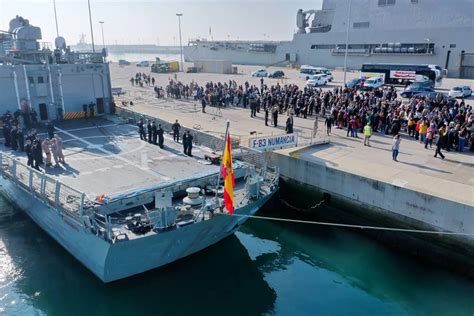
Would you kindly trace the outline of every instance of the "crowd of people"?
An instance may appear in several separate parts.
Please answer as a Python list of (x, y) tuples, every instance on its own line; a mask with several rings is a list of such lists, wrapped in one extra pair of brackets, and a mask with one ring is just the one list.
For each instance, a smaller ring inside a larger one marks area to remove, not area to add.
[(142, 87), (147, 86), (155, 86), (155, 78), (153, 77), (149, 74), (148, 75), (144, 73), (139, 72), (134, 75), (136, 76), (131, 77), (130, 81), (132, 86)]
[[(441, 150), (463, 152), (467, 146), (474, 152), (474, 109), (463, 100), (457, 100), (442, 98), (413, 97), (407, 101), (402, 101), (395, 88), (390, 86), (367, 91), (339, 87), (324, 91), (320, 88), (305, 87), (301, 88), (294, 84), (277, 85), (267, 85), (262, 77), (259, 86), (245, 82), (242, 86), (231, 80), (227, 82), (208, 82), (201, 86), (194, 82), (187, 84), (171, 79), (166, 89), (167, 97), (175, 98), (192, 99), (202, 104), (202, 113), (207, 106), (224, 107), (232, 105), (250, 109), (250, 116), (255, 117), (263, 110), (266, 126), (271, 118), (272, 126), (278, 126), (278, 115), (287, 114), (285, 130), (289, 133), (293, 132), (293, 116), (314, 119), (321, 117), (325, 120), (326, 130), (329, 135), (333, 126), (339, 129), (347, 129), (347, 137), (357, 137), (361, 132), (368, 140), (373, 133), (378, 133), (395, 136), (404, 131), (427, 148), (436, 145), (438, 154), (443, 158)], [(393, 139), (397, 149), (400, 145), (400, 137)], [(364, 127), (368, 125), (371, 129), (364, 132)]]
[(24, 152), (27, 157), (27, 165), (40, 171), (40, 166), (47, 167), (53, 167), (52, 157), (54, 161), (54, 167), (59, 167), (60, 163), (65, 164), (65, 161), (63, 151), (63, 140), (55, 131), (54, 125), (49, 121), (46, 125), (48, 137), (41, 139), (38, 134), (36, 128), (21, 128), (19, 120), (19, 116), (12, 115), (8, 112), (2, 115), (4, 143), (5, 147), (17, 152)]

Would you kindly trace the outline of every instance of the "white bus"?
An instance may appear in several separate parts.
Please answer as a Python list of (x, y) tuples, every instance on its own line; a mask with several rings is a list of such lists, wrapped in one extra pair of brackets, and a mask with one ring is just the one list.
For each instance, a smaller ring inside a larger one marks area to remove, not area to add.
[(370, 77), (382, 77), (385, 84), (400, 84), (404, 85), (416, 81), (430, 80), (434, 83), (435, 87), (440, 87), (445, 73), (439, 65), (423, 64), (380, 64), (363, 64), (360, 73), (360, 77), (366, 79)]
[(332, 81), (333, 78), (331, 73), (328, 68), (322, 67), (316, 67), (308, 65), (303, 65), (300, 67), (300, 71), (299, 73), (301, 78), (303, 78), (306, 80), (310, 79), (313, 75), (320, 74), (325, 74), (327, 78), (327, 81)]

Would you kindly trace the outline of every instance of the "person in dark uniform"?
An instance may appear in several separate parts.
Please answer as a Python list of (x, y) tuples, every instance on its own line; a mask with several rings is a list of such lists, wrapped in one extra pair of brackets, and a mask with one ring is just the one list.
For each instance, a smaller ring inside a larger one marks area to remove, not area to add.
[(251, 116), (252, 117), (256, 117), (257, 107), (257, 102), (253, 96), (250, 102)]
[(186, 137), (187, 143), (187, 150), (186, 154), (191, 157), (192, 157), (192, 151), (193, 141), (193, 137), (189, 130), (187, 132), (187, 139)]
[(207, 113), (205, 112), (206, 102), (205, 97), (203, 97), (201, 101), (202, 109), (202, 113)]
[(48, 121), (47, 126), (48, 137), (51, 139), (54, 137), (55, 128), (52, 122), (50, 121)]
[(12, 150), (15, 150), (15, 152), (18, 148), (18, 144), (17, 133), (18, 131), (16, 126), (13, 126), (11, 129), (10, 134), (10, 138), (11, 146)]
[(32, 147), (31, 140), (27, 140), (24, 148), (28, 159), (27, 162), (27, 166), (32, 167), (33, 167), (33, 158)]
[(158, 144), (161, 149), (163, 149), (164, 145), (163, 147), (164, 141), (164, 131), (161, 126), (161, 123), (160, 125), (159, 123), (157, 132), (158, 136)]
[(330, 135), (332, 126), (333, 124), (333, 119), (331, 115), (326, 118), (325, 123), (327, 131), (327, 135)]
[(269, 106), (265, 107), (265, 113), (264, 111), (265, 115), (265, 126), (268, 126), (269, 112), (269, 107), (267, 107)]
[[(172, 126), (173, 133), (173, 137), (174, 141), (179, 142), (179, 132), (181, 127), (177, 119), (174, 124)], [(183, 136), (184, 138), (184, 135)]]
[(87, 104), (83, 104), (83, 109), (84, 117), (87, 121), (88, 117)]
[(94, 107), (95, 105), (92, 101), (89, 105), (89, 111), (91, 119), (93, 116), (94, 118)]
[(447, 132), (444, 126), (442, 126), (442, 127), (439, 131), (439, 136), (437, 141), (435, 154), (434, 157), (437, 157), (438, 155), (442, 158), (440, 159), (445, 159), (445, 157), (441, 151), (442, 148), (446, 146), (447, 142)]
[(149, 143), (152, 143), (153, 139), (152, 138), (152, 128), (151, 124), (149, 120), (147, 120), (147, 126), (148, 140)]
[(187, 146), (188, 148), (188, 143), (187, 139), (188, 137), (188, 133), (186, 132), (184, 133), (183, 134), (183, 139), (182, 137), (183, 147), (183, 153), (187, 155), (188, 150)]
[(152, 120), (151, 127), (153, 140), (153, 144), (156, 145), (157, 145), (157, 127), (154, 120), (153, 122)]
[(145, 140), (146, 142), (146, 136), (145, 129), (144, 125), (143, 120), (140, 119), (137, 125), (139, 129), (139, 133), (140, 137), (141, 140)]
[(278, 108), (276, 107), (274, 107), (272, 113), (273, 117), (273, 121), (274, 127), (277, 127), (278, 117)]
[(33, 164), (33, 168), (40, 170), (40, 169), (39, 165), (43, 163), (42, 154), (41, 143), (39, 139), (35, 139), (32, 144), (32, 152)]
[(285, 131), (286, 131), (287, 134), (289, 134), (293, 133), (293, 116), (291, 113), (290, 116), (287, 118)]
[(19, 148), (21, 152), (25, 151), (25, 141), (24, 134), (22, 129), (18, 127), (17, 135)]
[(33, 108), (30, 113), (31, 121), (32, 125), (35, 126), (37, 125), (38, 121), (37, 117), (37, 113)]

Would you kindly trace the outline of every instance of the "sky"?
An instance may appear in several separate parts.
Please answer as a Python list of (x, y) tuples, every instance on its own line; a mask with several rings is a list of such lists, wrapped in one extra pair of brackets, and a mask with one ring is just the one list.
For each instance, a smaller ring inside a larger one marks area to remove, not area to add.
[[(183, 13), (181, 20), (183, 46), (186, 45), (189, 39), (204, 38), (218, 40), (291, 40), (296, 28), (296, 12), (300, 7), (304, 10), (321, 8), (322, 0), (183, 0), (142, 0), (136, 1), (90, 0), (95, 43), (103, 41), (99, 21), (104, 21), (104, 35), (106, 44), (140, 44), (179, 45), (178, 19), (175, 13)], [(53, 0), (0, 0), (0, 30), (8, 30), (8, 22), (18, 14), (29, 20), (32, 25), (41, 27), (44, 42), (53, 42), (56, 35), (53, 4)], [(69, 45), (77, 44), (81, 33), (86, 34), (86, 43), (91, 41), (87, 0), (56, 0), (60, 36), (64, 37)], [(212, 36), (208, 35), (210, 29)]]

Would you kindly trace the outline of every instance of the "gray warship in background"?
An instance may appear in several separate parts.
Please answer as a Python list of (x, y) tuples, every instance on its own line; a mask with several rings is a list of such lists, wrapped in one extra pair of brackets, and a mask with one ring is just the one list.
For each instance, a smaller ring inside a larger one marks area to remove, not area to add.
[[(206, 60), (229, 60), (235, 64), (263, 65), (268, 66), (275, 65), (282, 66), (287, 64), (308, 65), (331, 68), (343, 67), (347, 41), (347, 68), (359, 70), (363, 63), (387, 63), (434, 64), (448, 70), (448, 77), (474, 78), (474, 42), (471, 37), (474, 32), (474, 0), (441, 1), (437, 0), (324, 0), (320, 10), (298, 10), (296, 18), (297, 30), (291, 41), (259, 41), (194, 39), (189, 41), (188, 45), (183, 48), (186, 61)], [(261, 16), (270, 24), (279, 22), (270, 16)]]

